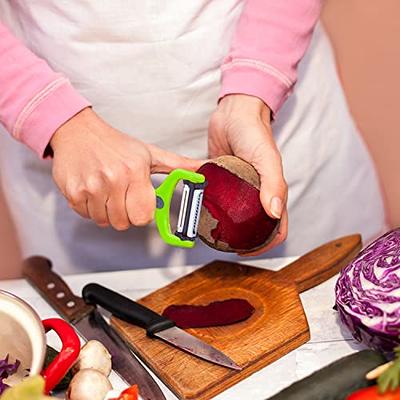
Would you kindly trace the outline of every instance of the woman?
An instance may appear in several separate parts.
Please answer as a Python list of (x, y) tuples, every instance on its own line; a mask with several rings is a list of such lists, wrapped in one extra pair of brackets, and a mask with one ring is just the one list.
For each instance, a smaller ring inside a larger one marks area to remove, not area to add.
[[(287, 203), (291, 222), (288, 240), (268, 254), (295, 255), (335, 236), (360, 231), (367, 240), (384, 229), (384, 212), (372, 164), (351, 120), (336, 75), (333, 58), (325, 34), (318, 28), (308, 51), (299, 68), (299, 81), (290, 99), (282, 106), (294, 87), (297, 65), (308, 47), (322, 4), (317, 0), (297, 0), (289, 3), (270, 0), (210, 0), (162, 2), (100, 2), (88, 0), (65, 3), (57, 0), (10, 1), (1, 2), (0, 13), (5, 25), (52, 68), (70, 79), (72, 86), (12, 39), (9, 32), (3, 29), (3, 67), (0, 78), (7, 89), (0, 99), (1, 120), (9, 132), (43, 156), (54, 154), (53, 163), (40, 161), (27, 149), (3, 137), (1, 170), (7, 189), (7, 195), (21, 234), (25, 254), (42, 253), (54, 259), (61, 271), (73, 271), (205, 262), (222, 255), (200, 245), (189, 251), (169, 248), (162, 243), (153, 225), (121, 231), (132, 225), (145, 225), (152, 219), (155, 203), (151, 172), (167, 172), (176, 167), (196, 169), (207, 156), (207, 136), (210, 157), (231, 152), (256, 166), (262, 180), (261, 197), (265, 210), (273, 217), (282, 219), (281, 230), (272, 247), (280, 244), (287, 237)], [(289, 194), (289, 203), (281, 162), (281, 153)], [(80, 217), (88, 218), (107, 229), (101, 229)], [(270, 123), (271, 116), (275, 119), (273, 135)], [(77, 214), (72, 213), (63, 195)], [(51, 173), (61, 193), (51, 181)]]

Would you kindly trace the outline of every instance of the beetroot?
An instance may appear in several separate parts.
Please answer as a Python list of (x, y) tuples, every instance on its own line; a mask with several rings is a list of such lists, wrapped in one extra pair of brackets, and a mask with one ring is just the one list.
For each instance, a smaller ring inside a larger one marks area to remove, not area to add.
[(243, 253), (251, 252), (268, 244), (274, 237), (278, 229), (279, 221), (268, 216), (264, 210), (259, 197), (260, 179), (255, 169), (248, 163), (236, 157), (230, 156), (223, 156), (205, 164), (197, 171), (205, 176), (207, 183), (204, 194), (198, 233), (200, 238), (209, 246), (221, 251)]
[(207, 305), (172, 305), (166, 308), (162, 315), (174, 321), (179, 328), (193, 328), (219, 326), (233, 324), (247, 319), (254, 313), (254, 308), (247, 300), (241, 299), (230, 299), (226, 300), (213, 302)]

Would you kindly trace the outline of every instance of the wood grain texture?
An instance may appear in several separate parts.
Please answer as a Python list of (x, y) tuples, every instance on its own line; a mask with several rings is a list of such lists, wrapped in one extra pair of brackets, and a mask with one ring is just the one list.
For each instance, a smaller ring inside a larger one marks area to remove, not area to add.
[(297, 260), (285, 267), (281, 272), (282, 278), (286, 280), (295, 281), (300, 293), (318, 285), (337, 273), (341, 268), (349, 263), (358, 253), (361, 249), (362, 245), (361, 234), (351, 235), (331, 241), (304, 255)]
[(170, 304), (207, 304), (213, 301), (234, 298), (242, 298), (248, 300), (255, 308), (255, 312), (250, 319), (233, 325), (220, 327), (189, 329), (187, 331), (224, 352), (244, 369), (238, 372), (206, 362), (181, 351), (159, 340), (147, 338), (144, 330), (115, 318), (112, 319), (112, 324), (123, 336), (135, 352), (180, 399), (207, 400), (303, 344), (309, 340), (309, 328), (299, 294), (299, 290), (305, 290), (336, 274), (350, 257), (356, 255), (361, 244), (359, 235), (354, 235), (333, 242), (318, 249), (278, 272), (269, 271), (259, 268), (233, 263), (218, 261), (213, 262), (139, 300), (143, 304), (160, 314)]

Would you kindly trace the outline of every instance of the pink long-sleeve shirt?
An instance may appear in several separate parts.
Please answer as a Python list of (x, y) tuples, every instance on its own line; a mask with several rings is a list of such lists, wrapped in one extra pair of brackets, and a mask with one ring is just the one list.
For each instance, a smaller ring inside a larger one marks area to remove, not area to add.
[[(296, 68), (307, 48), (320, 13), (322, 0), (294, 0), (290, 1), (262, 0), (246, 0), (229, 53), (222, 66), (222, 82), (220, 98), (229, 94), (240, 93), (260, 97), (275, 114), (289, 95), (296, 81)], [(6, 27), (0, 24), (0, 121), (16, 140), (20, 141), (32, 149), (42, 158), (45, 154), (45, 150), (54, 132), (78, 112), (91, 104), (71, 86), (67, 78), (52, 70), (44, 60), (36, 56), (9, 32)]]

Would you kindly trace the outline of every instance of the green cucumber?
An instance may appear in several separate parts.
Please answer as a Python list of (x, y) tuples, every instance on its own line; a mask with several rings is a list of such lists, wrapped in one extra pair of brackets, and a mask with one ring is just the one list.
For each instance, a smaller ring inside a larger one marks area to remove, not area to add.
[[(71, 370), (70, 370), (60, 382), (52, 391), (53, 392), (65, 391), (68, 387), (70, 382), (71, 381), (73, 376)], [(52, 346), (47, 345), (46, 354), (44, 365), (43, 369), (47, 368), (50, 364), (56, 357), (59, 353), (58, 351), (51, 347)]]
[(345, 400), (348, 395), (361, 388), (375, 384), (375, 381), (368, 381), (365, 377), (366, 373), (387, 361), (382, 354), (371, 350), (363, 350), (340, 359), (305, 378), (295, 383), (268, 399), (269, 400)]

